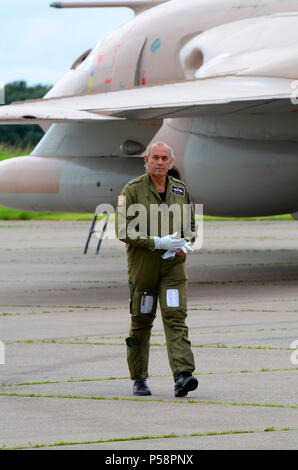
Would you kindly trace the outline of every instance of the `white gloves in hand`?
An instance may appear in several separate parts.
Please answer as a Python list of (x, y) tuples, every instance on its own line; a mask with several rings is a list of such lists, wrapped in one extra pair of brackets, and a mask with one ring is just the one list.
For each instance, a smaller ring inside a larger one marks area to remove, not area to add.
[(186, 242), (185, 240), (185, 243), (183, 247), (182, 248), (183, 251), (186, 255), (189, 252), (193, 252), (193, 249), (191, 245), (191, 242)]
[(176, 254), (176, 253), (177, 252), (168, 250), (167, 252), (162, 255), (162, 259), (166, 260), (167, 259), (171, 259), (175, 258)]
[(168, 235), (162, 238), (158, 237), (154, 237), (155, 249), (168, 250), (162, 257), (164, 259), (170, 259), (175, 258), (176, 251), (181, 249), (185, 254), (193, 250), (191, 246), (191, 242), (187, 242), (184, 238), (179, 239), (175, 239), (177, 232), (174, 234)]
[(175, 251), (182, 248), (183, 247), (185, 243), (185, 239), (184, 238), (176, 239), (175, 238), (177, 234), (177, 231), (176, 233), (162, 237), (162, 238), (158, 237), (154, 237), (155, 249), (162, 250), (166, 250)]
[[(193, 250), (191, 246), (191, 242), (186, 242), (185, 240), (184, 246), (181, 248), (180, 249), (186, 254), (189, 252), (193, 252)], [(176, 254), (176, 251), (172, 251), (168, 250), (162, 257), (165, 261), (165, 259), (170, 259), (175, 258)]]

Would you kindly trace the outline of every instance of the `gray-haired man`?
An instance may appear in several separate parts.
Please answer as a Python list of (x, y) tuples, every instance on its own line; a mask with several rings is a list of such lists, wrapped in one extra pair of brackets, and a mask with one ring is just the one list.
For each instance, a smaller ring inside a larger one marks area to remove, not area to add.
[[(146, 381), (148, 374), (149, 348), (151, 330), (156, 313), (157, 302), (159, 298), (166, 340), (169, 361), (175, 381), (174, 392), (176, 397), (181, 397), (198, 387), (198, 381), (192, 374), (195, 369), (194, 358), (188, 338), (188, 329), (185, 323), (187, 306), (187, 280), (185, 266), (186, 253), (190, 247), (187, 235), (183, 229), (183, 214), (184, 205), (190, 205), (191, 201), (187, 186), (179, 180), (169, 176), (168, 172), (173, 162), (172, 150), (166, 144), (158, 142), (150, 147), (145, 159), (147, 170), (145, 174), (129, 182), (124, 188), (119, 198), (116, 216), (116, 232), (119, 238), (127, 244), (128, 271), (130, 290), (131, 327), (129, 336), (126, 340), (128, 365), (134, 385), (133, 391), (135, 395), (152, 395)], [(156, 233), (152, 234), (150, 224), (150, 210), (153, 204), (159, 207), (161, 214), (173, 205), (179, 209), (181, 222), (179, 228), (174, 228), (173, 217), (169, 217), (169, 225), (167, 234), (161, 234), (161, 222), (159, 216)], [(140, 204), (146, 208), (146, 233), (140, 232), (137, 237), (129, 237), (129, 227), (132, 217), (127, 215), (128, 209), (132, 204)], [(191, 215), (191, 240), (195, 230), (194, 212), (192, 208)], [(123, 216), (121, 210), (125, 200), (127, 213)], [(178, 232), (178, 240), (175, 236), (174, 232)]]

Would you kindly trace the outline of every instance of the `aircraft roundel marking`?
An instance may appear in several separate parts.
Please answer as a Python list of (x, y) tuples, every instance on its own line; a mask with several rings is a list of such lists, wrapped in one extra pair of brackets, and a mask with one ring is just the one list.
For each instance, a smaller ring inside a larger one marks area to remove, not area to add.
[(162, 42), (160, 38), (158, 38), (152, 43), (151, 48), (152, 53), (155, 53), (160, 49), (161, 45)]

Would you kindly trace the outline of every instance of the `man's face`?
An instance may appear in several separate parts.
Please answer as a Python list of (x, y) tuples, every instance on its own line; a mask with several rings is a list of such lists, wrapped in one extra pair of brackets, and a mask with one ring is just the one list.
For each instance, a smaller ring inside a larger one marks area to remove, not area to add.
[(170, 168), (172, 164), (173, 160), (171, 157), (169, 149), (168, 149), (162, 145), (157, 145), (152, 148), (149, 156), (145, 155), (145, 161), (148, 167), (148, 171), (151, 176), (159, 178), (165, 176)]

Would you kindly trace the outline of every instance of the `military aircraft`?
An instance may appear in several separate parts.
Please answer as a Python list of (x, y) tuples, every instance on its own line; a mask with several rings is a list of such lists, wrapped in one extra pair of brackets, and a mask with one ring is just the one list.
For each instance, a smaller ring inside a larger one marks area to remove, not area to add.
[(128, 0), (118, 1), (111, 0), (102, 2), (54, 3), (53, 8), (81, 8), (130, 7), (136, 15), (94, 48), (81, 54), (68, 72), (43, 99), (22, 102), (0, 107), (0, 124), (39, 124), (47, 132), (30, 155), (0, 162), (0, 204), (22, 210), (56, 212), (93, 212), (99, 203), (115, 204), (123, 186), (131, 179), (144, 172), (143, 151), (151, 141), (165, 141), (175, 149), (174, 173), (188, 184), (194, 201), (203, 204), (205, 214), (223, 216), (259, 216), (298, 212), (298, 116), (297, 112), (298, 44), (298, 0)]

